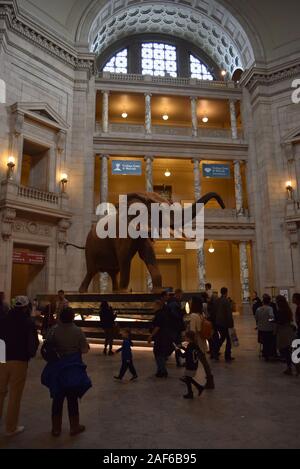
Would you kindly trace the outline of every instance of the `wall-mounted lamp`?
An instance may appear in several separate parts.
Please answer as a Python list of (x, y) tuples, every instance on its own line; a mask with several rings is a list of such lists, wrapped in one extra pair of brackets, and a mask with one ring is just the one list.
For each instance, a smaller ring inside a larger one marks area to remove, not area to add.
[(123, 112), (122, 114), (122, 118), (125, 119), (127, 119), (128, 115), (128, 113), (127, 112)]
[(169, 120), (169, 116), (166, 112), (162, 117), (164, 121), (165, 119), (165, 121)]
[(171, 254), (173, 251), (170, 245), (169, 243), (166, 249), (166, 253), (168, 254)]
[(293, 200), (294, 190), (292, 186), (292, 182), (290, 181), (289, 180), (286, 184), (287, 195), (289, 200)]
[(16, 165), (15, 162), (15, 158), (13, 156), (9, 156), (7, 161), (7, 165), (8, 169), (7, 174), (8, 179), (12, 179), (13, 175), (13, 172)]
[(202, 122), (204, 123), (208, 123), (209, 120), (208, 117), (207, 118), (206, 116), (202, 118)]
[(227, 74), (228, 73), (224, 70), (222, 70), (221, 73), (222, 77), (225, 78)]
[(171, 175), (171, 173), (169, 169), (167, 169), (164, 174), (165, 174), (165, 177), (169, 178)]
[(66, 189), (68, 181), (68, 175), (66, 173), (62, 173), (61, 175), (61, 179), (60, 183), (61, 181), (62, 192), (65, 193), (66, 191)]

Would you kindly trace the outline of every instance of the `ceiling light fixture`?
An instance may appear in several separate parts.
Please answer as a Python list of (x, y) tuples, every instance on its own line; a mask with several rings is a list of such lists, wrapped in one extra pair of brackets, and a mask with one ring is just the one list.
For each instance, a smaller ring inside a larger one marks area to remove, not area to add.
[(173, 251), (170, 245), (169, 243), (166, 249), (166, 253), (168, 254), (171, 254)]
[(169, 118), (168, 114), (164, 114), (162, 117), (164, 121), (165, 119), (165, 121), (169, 120)]
[(215, 250), (212, 243), (210, 245), (209, 251), (208, 249), (209, 253), (213, 254), (215, 251)]
[(171, 172), (167, 169), (165, 172), (165, 177), (170, 177), (171, 176)]
[(125, 119), (129, 116), (128, 115), (127, 112), (123, 112), (122, 114), (122, 118)]
[(202, 122), (205, 123), (207, 123), (209, 120), (207, 116), (206, 116), (202, 118)]

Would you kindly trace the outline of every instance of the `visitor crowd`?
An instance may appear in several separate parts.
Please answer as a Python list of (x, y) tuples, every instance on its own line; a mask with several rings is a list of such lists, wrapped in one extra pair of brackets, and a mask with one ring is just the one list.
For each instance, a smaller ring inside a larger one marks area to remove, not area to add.
[[(0, 340), (4, 341), (6, 348), (6, 358), (2, 364), (0, 356), (0, 421), (2, 418), (5, 399), (8, 393), (8, 403), (5, 422), (7, 436), (14, 436), (24, 431), (24, 427), (18, 424), (21, 400), (26, 380), (29, 361), (36, 355), (39, 347), (38, 325), (45, 340), (41, 349), (42, 356), (47, 363), (41, 377), (41, 382), (49, 389), (52, 402), (52, 437), (60, 436), (62, 428), (63, 404), (67, 400), (71, 437), (81, 433), (86, 429), (80, 423), (78, 402), (92, 386), (82, 359), (82, 354), (88, 353), (90, 348), (84, 333), (74, 323), (75, 315), (61, 289), (55, 303), (46, 307), (41, 324), (39, 320), (37, 300), (30, 304), (28, 297), (18, 296), (11, 307), (5, 302), (4, 294), (0, 292)], [(234, 326), (233, 311), (233, 302), (228, 296), (228, 288), (222, 288), (219, 296), (213, 292), (211, 284), (206, 284), (205, 291), (189, 300), (190, 314), (186, 314), (186, 310), (183, 306), (183, 292), (178, 289), (174, 293), (162, 292), (155, 304), (151, 333), (148, 339), (149, 344), (153, 343), (153, 350), (156, 366), (156, 378), (163, 379), (168, 377), (168, 360), (174, 352), (177, 368), (184, 367), (182, 379), (187, 388), (187, 393), (182, 397), (193, 400), (193, 386), (201, 394), (205, 390), (213, 390), (215, 386), (214, 378), (207, 357), (216, 362), (220, 360), (222, 346), (225, 344), (224, 358), (227, 363), (232, 363), (232, 344), (237, 345), (237, 338)], [(292, 311), (285, 297), (278, 295), (273, 303), (270, 296), (265, 294), (261, 300), (255, 292), (252, 304), (258, 332), (258, 340), (262, 348), (262, 357), (267, 361), (280, 360), (285, 361), (287, 367), (284, 373), (292, 376), (294, 365), (298, 376), (300, 367), (292, 363), (292, 342), (296, 337), (300, 338), (300, 294), (294, 294), (292, 302), (296, 305), (295, 322)], [(100, 307), (100, 325), (104, 332), (104, 355), (114, 355), (113, 343), (116, 332), (116, 315), (108, 302), (103, 302)], [(128, 369), (132, 376), (131, 381), (137, 380), (138, 376), (133, 359), (131, 333), (129, 329), (121, 330), (122, 345), (115, 353), (121, 353), (121, 369), (115, 379), (121, 381)], [(206, 376), (206, 382), (203, 387), (195, 379), (200, 362)]]

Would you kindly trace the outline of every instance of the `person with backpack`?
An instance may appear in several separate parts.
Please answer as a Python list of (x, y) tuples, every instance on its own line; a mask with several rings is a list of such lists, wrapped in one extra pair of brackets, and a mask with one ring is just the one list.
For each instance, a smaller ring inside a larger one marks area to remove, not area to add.
[(204, 317), (203, 312), (203, 307), (202, 303), (201, 298), (197, 297), (193, 297), (191, 303), (191, 311), (189, 327), (188, 326), (189, 331), (194, 332), (196, 338), (196, 342), (199, 348), (199, 359), (204, 369), (206, 376), (206, 380), (205, 389), (211, 389), (211, 390), (215, 388), (214, 378), (212, 374), (211, 369), (208, 362), (206, 357), (207, 341), (211, 336), (213, 332), (211, 323)]
[(193, 399), (193, 395), (192, 384), (198, 391), (198, 395), (200, 396), (205, 388), (197, 382), (194, 378), (197, 372), (198, 366), (199, 357), (201, 352), (197, 344), (196, 334), (189, 330), (186, 334), (186, 338), (188, 342), (187, 347), (176, 347), (180, 354), (185, 360), (185, 371), (184, 375), (181, 379), (186, 385), (188, 390), (187, 394), (182, 397), (188, 399)]
[(18, 426), (21, 401), (27, 377), (28, 363), (35, 356), (39, 346), (39, 342), (36, 328), (30, 317), (29, 300), (26, 296), (18, 296), (15, 301), (15, 305), (1, 321), (0, 334), (0, 339), (4, 341), (6, 348), (6, 363), (0, 364), (0, 419), (2, 418), (5, 398), (8, 394), (8, 404), (6, 418), (6, 436), (12, 437), (24, 431), (24, 426)]
[(268, 294), (263, 294), (263, 306), (259, 307), (256, 311), (255, 316), (257, 324), (258, 332), (258, 342), (262, 344), (262, 354), (263, 358), (267, 361), (271, 358), (275, 358), (277, 354), (276, 351), (275, 321), (275, 319), (272, 307), (270, 306), (271, 298)]
[(61, 311), (58, 323), (49, 331), (45, 342), (42, 348), (42, 355), (48, 363), (42, 373), (41, 383), (49, 389), (52, 400), (52, 437), (58, 437), (61, 435), (62, 425), (63, 405), (66, 398), (68, 405), (68, 410), (70, 425), (70, 436), (75, 436), (85, 431), (85, 427), (79, 423), (79, 407), (78, 402), (89, 389), (92, 385), (90, 380), (86, 372), (86, 366), (82, 360), (82, 354), (88, 353), (90, 348), (85, 336), (81, 329), (74, 324), (74, 311), (69, 306)]

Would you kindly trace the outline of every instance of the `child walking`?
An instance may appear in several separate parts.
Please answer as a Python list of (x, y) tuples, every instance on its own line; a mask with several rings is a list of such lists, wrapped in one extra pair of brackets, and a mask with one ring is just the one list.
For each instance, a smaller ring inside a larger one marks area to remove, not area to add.
[(185, 369), (184, 376), (180, 379), (187, 385), (187, 394), (183, 396), (186, 399), (193, 399), (193, 393), (192, 384), (198, 391), (198, 395), (200, 396), (204, 389), (194, 378), (197, 372), (198, 367), (199, 355), (199, 348), (196, 341), (196, 334), (192, 331), (188, 331), (186, 334), (186, 339), (188, 343), (186, 348), (182, 347), (179, 349), (185, 351), (181, 353), (182, 358), (185, 358)]
[(123, 331), (122, 330), (121, 334), (123, 341), (122, 347), (117, 350), (116, 353), (120, 353), (121, 351), (122, 363), (121, 368), (118, 376), (113, 377), (117, 380), (122, 380), (128, 368), (132, 375), (131, 381), (135, 381), (138, 377), (133, 363), (133, 359), (131, 347), (132, 347), (131, 334), (130, 330), (127, 329)]

